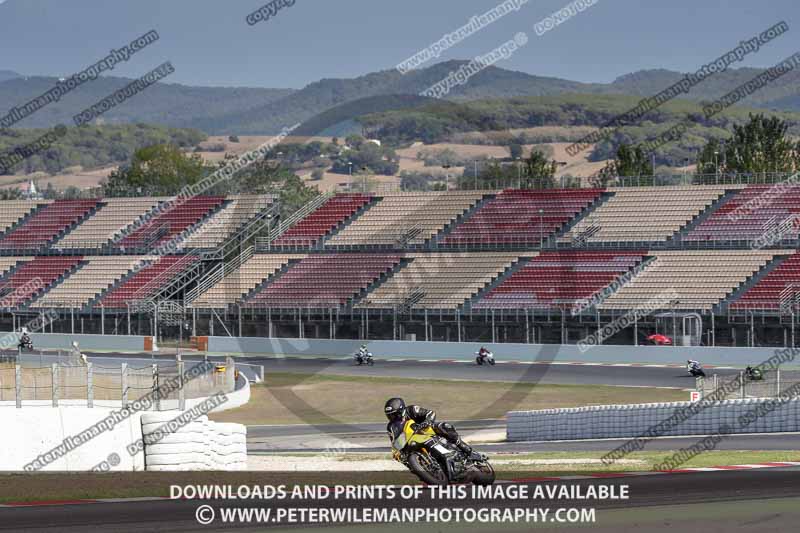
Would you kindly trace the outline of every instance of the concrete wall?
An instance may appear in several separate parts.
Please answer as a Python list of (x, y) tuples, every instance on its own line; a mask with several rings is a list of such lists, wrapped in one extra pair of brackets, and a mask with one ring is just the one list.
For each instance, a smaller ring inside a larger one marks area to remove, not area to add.
[[(688, 359), (697, 359), (706, 364), (743, 366), (761, 362), (772, 356), (778, 348), (685, 347), (601, 345), (581, 353), (577, 345), (527, 344), (501, 343), (474, 343), (407, 341), (381, 341), (292, 339), (242, 337), (209, 337), (209, 352), (229, 354), (258, 354), (284, 356), (328, 356), (341, 357), (353, 354), (364, 341), (370, 350), (377, 358), (459, 359), (472, 360), (476, 351), (483, 345), (492, 350), (498, 360), (537, 361), (571, 361), (625, 363), (684, 363)], [(792, 362), (800, 365), (800, 360)]]
[[(110, 335), (73, 334), (45, 333), (31, 333), (31, 338), (35, 349), (60, 349), (67, 350), (72, 348), (72, 342), (77, 341), (82, 351), (104, 350), (109, 351), (132, 352), (142, 352), (145, 348), (144, 336)], [(14, 335), (17, 339), (19, 334), (14, 332), (0, 332), (0, 337), (7, 335)], [(17, 342), (10, 343), (10, 349), (16, 349)]]
[[(2, 449), (0, 453), (0, 471), (22, 471), (25, 465), (63, 443), (65, 438), (79, 434), (111, 414), (111, 409), (72, 407), (24, 407), (19, 409), (0, 406), (0, 427), (2, 431)], [(142, 437), (140, 413), (135, 413), (128, 418), (116, 424), (111, 430), (102, 432), (91, 440), (70, 451), (43, 468), (42, 471), (89, 471), (102, 462), (107, 460), (112, 471), (144, 471), (144, 453), (138, 453), (131, 456), (126, 451), (126, 446)], [(110, 458), (113, 453), (118, 459), (118, 464)]]
[(142, 416), (142, 431), (145, 441), (144, 451), (146, 470), (151, 471), (233, 470), (245, 470), (247, 465), (246, 426), (239, 424), (210, 422), (206, 416), (201, 416), (158, 440), (154, 443), (148, 443), (148, 437), (152, 437), (166, 423), (176, 418), (180, 413), (147, 413)]
[[(692, 405), (689, 401), (668, 403), (600, 406), (532, 411), (516, 411), (507, 413), (507, 439), (513, 441), (536, 441), (641, 437), (647, 434), (648, 429), (669, 419), (677, 411)], [(768, 407), (772, 399), (756, 399), (728, 400), (712, 403), (705, 409), (659, 432), (658, 436), (707, 435), (718, 432), (724, 427), (730, 428), (730, 433), (792, 432), (800, 431), (800, 399), (794, 398), (784, 403), (751, 423), (743, 423), (741, 417), (759, 406)]]

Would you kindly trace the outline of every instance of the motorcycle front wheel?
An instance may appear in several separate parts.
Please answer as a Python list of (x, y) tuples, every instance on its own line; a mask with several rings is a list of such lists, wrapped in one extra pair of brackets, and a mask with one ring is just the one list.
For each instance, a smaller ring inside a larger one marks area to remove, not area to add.
[(490, 365), (494, 366), (495, 364), (495, 360), (493, 359), (489, 359), (488, 361)]
[(446, 474), (439, 463), (433, 457), (428, 454), (423, 454), (415, 452), (408, 457), (408, 465), (411, 470), (420, 480), (429, 485), (437, 485), (444, 486), (448, 485), (449, 481)]
[(373, 366), (374, 364), (374, 360), (370, 359), (369, 359), (367, 363), (369, 366)]
[(472, 483), (476, 485), (492, 485), (495, 480), (495, 472), (488, 460), (483, 462), (477, 463), (474, 466), (476, 472), (472, 479)]

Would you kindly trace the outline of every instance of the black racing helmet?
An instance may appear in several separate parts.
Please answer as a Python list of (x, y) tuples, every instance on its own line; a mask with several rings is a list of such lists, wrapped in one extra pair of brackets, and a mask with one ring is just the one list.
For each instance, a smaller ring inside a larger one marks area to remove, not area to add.
[(406, 417), (406, 405), (402, 398), (390, 398), (385, 404), (384, 410), (387, 417), (390, 421), (395, 421), (400, 420)]

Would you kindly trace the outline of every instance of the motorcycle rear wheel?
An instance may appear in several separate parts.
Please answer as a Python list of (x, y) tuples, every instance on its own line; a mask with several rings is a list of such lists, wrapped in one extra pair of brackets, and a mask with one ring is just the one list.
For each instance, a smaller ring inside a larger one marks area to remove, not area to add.
[(472, 483), (476, 485), (492, 485), (496, 478), (494, 469), (488, 461), (483, 461), (485, 462), (476, 463), (474, 467), (477, 471), (472, 478)]
[(449, 484), (449, 479), (439, 463), (432, 456), (415, 452), (408, 457), (408, 465), (411, 470), (420, 480), (429, 485), (436, 485), (445, 486)]
[(481, 357), (479, 356), (475, 358), (478, 365), (482, 365), (483, 363), (483, 361)]

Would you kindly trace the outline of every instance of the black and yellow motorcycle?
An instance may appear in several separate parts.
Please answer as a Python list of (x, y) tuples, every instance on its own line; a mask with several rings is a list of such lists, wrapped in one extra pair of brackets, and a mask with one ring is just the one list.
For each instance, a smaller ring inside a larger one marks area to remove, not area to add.
[(429, 425), (418, 426), (411, 420), (407, 420), (392, 442), (393, 458), (403, 464), (423, 482), (430, 485), (447, 485), (451, 483), (473, 483), (477, 485), (492, 485), (495, 480), (495, 472), (488, 460), (484, 458), (476, 460), (469, 457), (451, 442), (435, 433)]

